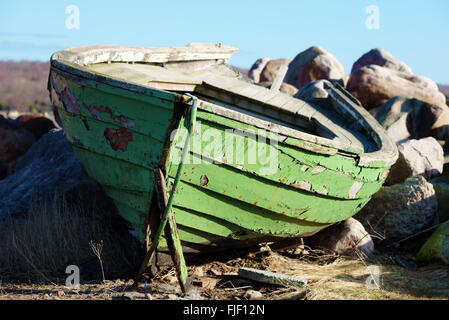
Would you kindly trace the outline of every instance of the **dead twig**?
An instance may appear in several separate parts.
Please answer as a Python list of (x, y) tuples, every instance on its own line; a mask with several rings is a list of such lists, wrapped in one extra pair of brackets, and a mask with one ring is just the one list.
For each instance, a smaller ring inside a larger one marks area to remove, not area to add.
[(103, 241), (102, 239), (99, 243), (95, 243), (91, 241), (90, 240), (89, 244), (92, 249), (92, 250), (98, 259), (100, 264), (102, 274), (103, 282), (104, 284), (106, 281), (104, 271), (103, 264), (102, 260), (101, 255), (103, 248)]
[(388, 247), (394, 246), (398, 244), (403, 242), (420, 235), (437, 228), (443, 224), (444, 223), (440, 223), (440, 224), (435, 225), (424, 230), (422, 230), (418, 232), (400, 240), (393, 243), (387, 246)]
[(241, 287), (225, 288), (222, 290), (227, 291), (233, 291), (245, 289), (252, 288), (252, 286), (241, 286)]
[(367, 221), (368, 225), (369, 226), (371, 230), (370, 231), (372, 232), (371, 237), (377, 238), (378, 239), (382, 241), (386, 239), (386, 236), (381, 234), (377, 231), (375, 229), (378, 225), (385, 215), (377, 222), (377, 224), (373, 227), (369, 221)]

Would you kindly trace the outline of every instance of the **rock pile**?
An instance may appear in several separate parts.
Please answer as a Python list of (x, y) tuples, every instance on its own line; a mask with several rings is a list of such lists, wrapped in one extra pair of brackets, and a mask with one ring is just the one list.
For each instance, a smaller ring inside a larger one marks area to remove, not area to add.
[(441, 105), (445, 105), (445, 97), (439, 90), (435, 82), (428, 78), (414, 75), (409, 67), (395, 58), (389, 53), (381, 49), (374, 49), (365, 54), (358, 60), (353, 65), (346, 88), (351, 93), (358, 99), (366, 109), (370, 109), (378, 107), (392, 98), (398, 96), (406, 97), (410, 99), (415, 98), (430, 104)]
[(423, 262), (442, 262), (449, 265), (449, 221), (447, 221), (438, 228), (427, 241), (422, 247), (418, 253), (417, 260)]
[(313, 46), (297, 55), (289, 65), (288, 71), (285, 77), (285, 82), (293, 85), (298, 88), (299, 88), (311, 82), (324, 79), (327, 80), (340, 80), (343, 85), (344, 81), (344, 69), (340, 62), (331, 54), (322, 48), (317, 46)]
[(375, 117), (378, 121), (386, 130), (388, 135), (394, 142), (399, 143), (408, 139), (420, 139), (426, 137), (433, 137), (442, 143), (440, 144), (444, 146), (449, 138), (449, 107), (445, 105), (440, 105), (430, 104), (426, 102), (412, 98), (396, 96), (379, 107), (375, 113)]
[(441, 176), (434, 178), (429, 181), (433, 186), (437, 197), (438, 203), (438, 209), (439, 221), (443, 222), (449, 220), (449, 175), (441, 175)]
[(418, 140), (412, 139), (398, 144), (399, 157), (396, 163), (391, 167), (389, 176), (386, 181), (387, 186), (402, 182), (406, 179), (414, 176), (421, 175), (427, 179), (437, 176), (442, 175), (444, 157), (443, 150), (438, 142), (432, 137), (429, 137)]
[(265, 66), (260, 74), (260, 77), (258, 82), (263, 83), (272, 83), (276, 77), (277, 74), (282, 65), (288, 65), (292, 61), (289, 59), (277, 59), (275, 60), (269, 60), (265, 65)]
[(253, 64), (248, 73), (249, 78), (253, 79), (256, 83), (259, 83), (260, 81), (260, 76), (266, 65), (270, 60), (270, 59), (266, 57), (258, 59), (254, 64)]
[[(399, 159), (391, 169), (384, 186), (372, 198), (362, 211), (355, 216), (363, 224), (359, 226), (353, 218), (340, 224), (324, 230), (306, 240), (315, 247), (339, 254), (347, 254), (354, 251), (354, 239), (369, 232), (384, 240), (386, 244), (411, 236), (437, 224), (449, 220), (449, 176), (443, 174), (444, 154), (449, 151), (449, 110), (447, 97), (439, 89), (436, 83), (427, 77), (414, 74), (409, 66), (384, 49), (376, 48), (364, 54), (353, 64), (349, 76), (345, 76), (343, 67), (334, 56), (321, 47), (313, 46), (297, 55), (293, 60), (285, 59), (270, 60), (266, 58), (258, 59), (250, 71), (250, 76), (257, 83), (269, 88), (280, 65), (288, 62), (288, 70), (283, 82), (298, 90), (289, 90), (289, 94), (314, 104), (327, 104), (328, 94), (322, 85), (329, 80), (338, 80), (368, 110), (385, 129), (389, 137), (398, 145)], [(447, 262), (447, 225), (444, 230), (440, 228), (421, 250), (419, 257), (423, 262), (431, 259)], [(366, 255), (374, 250), (372, 238), (362, 237), (365, 241)], [(264, 74), (270, 76), (258, 76)]]
[(410, 236), (423, 229), (430, 226), (434, 223), (437, 212), (438, 206), (437, 198), (432, 184), (428, 182), (421, 176), (407, 178), (404, 182), (389, 186), (383, 186), (377, 193), (373, 195), (372, 199), (356, 216), (369, 231), (384, 238), (388, 242), (395, 241)]
[[(268, 58), (260, 58), (253, 64), (249, 71), (248, 76), (257, 84), (264, 87), (270, 89), (282, 65), (288, 65), (292, 61), (289, 59), (281, 59), (271, 60)], [(297, 88), (283, 81), (278, 91), (288, 94), (292, 96), (297, 92)]]
[(341, 223), (331, 226), (316, 234), (305, 239), (305, 244), (311, 247), (320, 249), (332, 254), (347, 256), (357, 257), (370, 256), (374, 251), (374, 244), (371, 237), (360, 222), (353, 218), (349, 218)]

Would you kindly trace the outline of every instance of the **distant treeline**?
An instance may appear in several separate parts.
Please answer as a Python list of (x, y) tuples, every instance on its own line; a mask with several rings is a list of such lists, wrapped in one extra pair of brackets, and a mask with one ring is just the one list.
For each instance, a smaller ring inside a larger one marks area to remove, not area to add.
[(236, 69), (236, 70), (245, 75), (248, 76), (249, 69), (236, 66), (233, 66), (232, 64), (232, 68)]
[(23, 61), (0, 61), (0, 111), (11, 110), (16, 110), (22, 112), (42, 112), (51, 110), (51, 105), (47, 89), (47, 82), (49, 70), (49, 62)]
[(442, 85), (438, 84), (439, 90), (444, 94), (447, 96), (449, 96), (449, 85)]

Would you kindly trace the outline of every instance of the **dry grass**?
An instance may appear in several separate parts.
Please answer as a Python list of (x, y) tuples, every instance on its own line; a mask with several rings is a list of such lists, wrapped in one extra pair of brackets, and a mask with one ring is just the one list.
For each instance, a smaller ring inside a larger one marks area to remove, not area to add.
[[(298, 276), (308, 280), (308, 287), (304, 299), (313, 300), (332, 300), (351, 299), (362, 300), (395, 299), (399, 300), (410, 299), (445, 299), (449, 298), (449, 267), (436, 265), (410, 270), (395, 265), (379, 264), (374, 264), (361, 259), (338, 259), (328, 264), (321, 264), (293, 259), (278, 254), (269, 257), (269, 265), (268, 270)], [(380, 289), (373, 289), (366, 286), (366, 280), (370, 275), (369, 266), (375, 266), (379, 268), (379, 275)]]
[[(168, 268), (153, 279), (141, 283), (137, 291), (129, 291), (133, 280), (127, 279), (82, 284), (79, 290), (68, 290), (62, 285), (12, 284), (8, 282), (0, 283), (0, 299), (117, 299), (121, 299), (123, 294), (127, 292), (136, 300), (181, 299), (226, 300), (244, 300), (246, 290), (251, 289), (261, 291), (264, 300), (383, 300), (449, 299), (449, 267), (441, 265), (430, 265), (411, 270), (395, 265), (359, 259), (346, 259), (327, 256), (325, 259), (318, 258), (314, 253), (296, 256), (285, 252), (278, 253), (269, 251), (258, 252), (253, 251), (238, 251), (228, 256), (224, 252), (219, 260), (212, 256), (188, 262), (189, 275), (198, 274), (198, 269), (202, 269), (201, 274), (192, 284), (192, 290), (187, 296), (183, 296), (179, 289), (173, 268)], [(258, 283), (227, 274), (236, 273), (240, 267), (252, 267), (303, 278), (308, 281), (307, 287), (303, 289), (286, 288)], [(371, 273), (366, 268), (371, 265), (376, 265), (380, 270), (380, 289), (371, 289), (364, 284)], [(217, 279), (216, 285), (211, 288), (201, 286), (206, 279)]]
[(141, 250), (139, 245), (127, 231), (123, 223), (117, 215), (112, 212), (103, 212), (99, 209), (82, 201), (66, 201), (65, 197), (56, 197), (51, 200), (38, 202), (33, 205), (26, 215), (9, 220), (4, 224), (0, 225), (0, 270), (2, 279), (10, 279), (24, 281), (64, 282), (66, 277), (65, 270), (68, 265), (76, 265), (80, 267), (81, 278), (102, 279), (102, 273), (96, 256), (89, 243), (98, 243), (102, 242), (104, 246), (102, 254), (105, 276), (111, 278), (134, 273), (141, 260)]
[(236, 70), (242, 74), (246, 76), (248, 76), (249, 70), (248, 68), (241, 67), (232, 65), (231, 67)]
[[(294, 290), (255, 283), (244, 284), (263, 293), (264, 299), (271, 300), (287, 299), (326, 300), (384, 300), (449, 299), (449, 267), (437, 264), (419, 267), (415, 270), (411, 270), (392, 263), (387, 263), (388, 259), (381, 253), (368, 260), (362, 257), (353, 259), (328, 255), (308, 249), (306, 254), (298, 254), (290, 252), (272, 252), (268, 251), (247, 253), (242, 252), (239, 256), (219, 261), (199, 261), (194, 266), (191, 261), (190, 273), (194, 272), (195, 268), (201, 268), (208, 278), (213, 275), (208, 271), (212, 269), (227, 273), (236, 273), (240, 267), (251, 267), (298, 277), (307, 280), (308, 284), (305, 289)], [(249, 288), (239, 289), (241, 279), (222, 279), (214, 290), (206, 290), (200, 291), (201, 295), (207, 299), (243, 299), (244, 292)], [(366, 280), (373, 274), (370, 270), (373, 266), (379, 268), (379, 288), (375, 289), (366, 285)]]

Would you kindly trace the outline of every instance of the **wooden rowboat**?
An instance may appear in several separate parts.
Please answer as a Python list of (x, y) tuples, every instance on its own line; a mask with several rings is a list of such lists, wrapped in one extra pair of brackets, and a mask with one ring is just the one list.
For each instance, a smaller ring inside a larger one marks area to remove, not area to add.
[[(250, 244), (259, 241), (304, 237), (352, 216), (364, 206), (383, 183), (390, 167), (397, 160), (397, 149), (374, 118), (350, 95), (335, 82), (325, 86), (329, 98), (308, 102), (252, 84), (226, 64), (236, 49), (220, 45), (192, 44), (182, 48), (144, 48), (113, 46), (86, 46), (59, 51), (52, 56), (49, 80), (50, 95), (67, 137), (87, 174), (101, 184), (104, 190), (114, 201), (120, 213), (133, 227), (141, 241), (158, 248), (160, 252), (176, 243), (179, 233), (183, 254)], [(161, 209), (167, 216), (171, 232), (161, 221)], [(154, 238), (162, 235), (162, 240), (154, 246)], [(169, 231), (174, 237), (166, 237)]]

